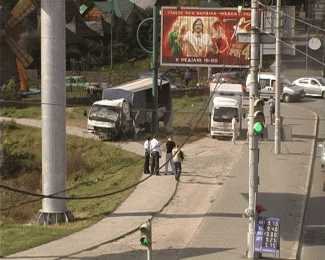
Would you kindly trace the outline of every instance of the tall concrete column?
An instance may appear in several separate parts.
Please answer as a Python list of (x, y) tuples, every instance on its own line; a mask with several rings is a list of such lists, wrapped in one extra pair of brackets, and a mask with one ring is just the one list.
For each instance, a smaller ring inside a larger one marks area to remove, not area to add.
[[(42, 128), (42, 194), (47, 195), (55, 194), (58, 196), (65, 196), (66, 182), (66, 124), (65, 119), (66, 97), (65, 81), (66, 57), (65, 22), (65, 0), (41, 0), (41, 74)], [(66, 207), (66, 201), (58, 199), (46, 198), (42, 200), (42, 208), (36, 216), (36, 223), (43, 224), (48, 224), (71, 221), (74, 219), (72, 214)]]

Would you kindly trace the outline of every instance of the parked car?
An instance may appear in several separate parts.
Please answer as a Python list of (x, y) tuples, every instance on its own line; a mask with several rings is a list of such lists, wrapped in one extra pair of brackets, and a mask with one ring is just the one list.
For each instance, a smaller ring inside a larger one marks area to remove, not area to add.
[(76, 89), (80, 89), (85, 90), (87, 89), (87, 87), (95, 85), (96, 85), (97, 87), (98, 83), (88, 82), (86, 78), (83, 76), (67, 76), (65, 82), (66, 82), (65, 84), (68, 91), (72, 91)]
[(303, 88), (305, 91), (307, 95), (318, 96), (320, 96), (325, 99), (325, 78), (323, 77), (320, 77), (316, 78), (300, 78), (294, 81), (293, 83)]

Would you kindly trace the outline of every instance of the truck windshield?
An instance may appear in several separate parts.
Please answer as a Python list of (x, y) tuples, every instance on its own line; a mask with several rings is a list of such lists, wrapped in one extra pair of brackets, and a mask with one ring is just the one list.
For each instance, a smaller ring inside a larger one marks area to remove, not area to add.
[(214, 113), (213, 120), (217, 122), (226, 122), (230, 123), (235, 115), (238, 116), (238, 112), (237, 108), (229, 107), (222, 107), (218, 108), (218, 107), (214, 109)]
[(95, 120), (107, 122), (114, 122), (117, 120), (119, 113), (120, 112), (116, 109), (111, 107), (99, 105), (94, 105), (91, 110), (89, 114), (89, 119), (91, 120)]

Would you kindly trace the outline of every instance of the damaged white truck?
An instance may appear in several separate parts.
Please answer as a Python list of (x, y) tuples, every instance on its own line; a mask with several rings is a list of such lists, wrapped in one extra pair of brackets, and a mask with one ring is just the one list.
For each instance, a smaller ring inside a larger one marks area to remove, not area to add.
[[(152, 113), (154, 104), (152, 91), (153, 83), (152, 78), (146, 78), (133, 81), (111, 88), (103, 89), (102, 100), (95, 102), (92, 106), (89, 113), (87, 126), (88, 132), (98, 135), (100, 139), (111, 140), (124, 136), (134, 136), (135, 133), (141, 130), (150, 131), (151, 129)], [(172, 117), (172, 102), (170, 86), (169, 82), (158, 80), (158, 120), (163, 122), (165, 126), (168, 125)]]

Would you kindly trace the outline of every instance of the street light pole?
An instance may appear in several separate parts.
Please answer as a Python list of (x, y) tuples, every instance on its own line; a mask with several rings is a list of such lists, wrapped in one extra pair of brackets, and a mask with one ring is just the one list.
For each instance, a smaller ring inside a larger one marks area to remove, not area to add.
[(250, 70), (251, 78), (250, 82), (249, 111), (248, 134), (249, 132), (249, 206), (245, 212), (249, 219), (248, 239), (247, 243), (248, 249), (248, 253), (247, 255), (248, 259), (254, 259), (254, 237), (256, 217), (256, 200), (258, 180), (258, 137), (254, 132), (254, 103), (256, 98), (258, 94), (258, 69), (260, 57), (259, 56), (259, 47), (260, 41), (258, 25), (259, 27), (258, 6), (257, 0), (251, 0), (251, 51)]
[(280, 15), (281, 7), (281, 0), (277, 0), (277, 6), (276, 11), (277, 9), (276, 18), (276, 64), (275, 69), (276, 69), (275, 73), (276, 79), (276, 85), (275, 112), (275, 154), (280, 154), (281, 152), (281, 127), (280, 106), (280, 101), (282, 90), (282, 86), (280, 77), (281, 65), (281, 42), (280, 23), (281, 13)]

